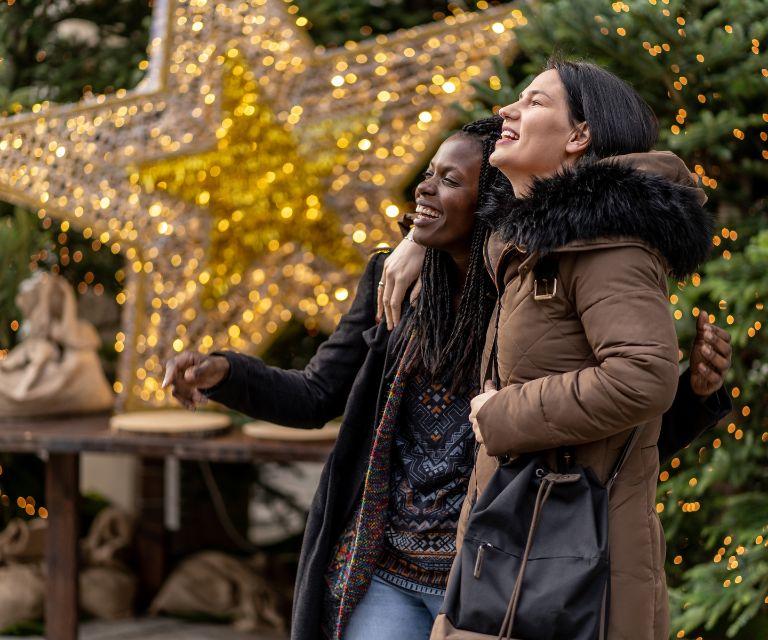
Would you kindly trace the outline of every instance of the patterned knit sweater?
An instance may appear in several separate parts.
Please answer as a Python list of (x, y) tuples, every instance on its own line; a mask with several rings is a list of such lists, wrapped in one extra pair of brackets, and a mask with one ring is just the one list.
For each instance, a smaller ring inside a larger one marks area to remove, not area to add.
[[(334, 548), (325, 576), (322, 631), (331, 640), (341, 640), (350, 616), (367, 591), (374, 573), (379, 572), (391, 581), (414, 588), (426, 587), (442, 594), (455, 548), (456, 529), (474, 457), (474, 438), (468, 419), (470, 401), (453, 397), (440, 387), (434, 388), (423, 380), (405, 373), (403, 363), (414, 343), (410, 342), (401, 356), (373, 437), (361, 500)], [(425, 544), (419, 540), (421, 534), (429, 535), (439, 553), (425, 552)], [(394, 565), (386, 559), (394, 555), (398, 562)], [(400, 536), (399, 532), (416, 535)]]
[(398, 429), (392, 446), (389, 510), (382, 551), (376, 571), (378, 576), (393, 584), (427, 594), (443, 595), (456, 549), (456, 529), (473, 462), (474, 438), (469, 419), (470, 406), (469, 397), (456, 397), (440, 385), (431, 384), (424, 376), (417, 375), (406, 382), (398, 419)]

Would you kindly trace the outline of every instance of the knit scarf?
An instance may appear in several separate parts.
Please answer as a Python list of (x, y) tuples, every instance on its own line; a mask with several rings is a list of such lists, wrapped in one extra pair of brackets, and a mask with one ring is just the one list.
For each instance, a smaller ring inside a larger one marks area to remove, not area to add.
[(409, 341), (390, 387), (387, 399), (373, 439), (361, 500), (348, 526), (336, 546), (326, 577), (328, 589), (326, 600), (327, 631), (331, 640), (340, 640), (345, 626), (354, 610), (369, 588), (381, 551), (388, 516), (391, 450), (398, 426), (399, 411), (407, 379), (404, 364), (411, 346)]

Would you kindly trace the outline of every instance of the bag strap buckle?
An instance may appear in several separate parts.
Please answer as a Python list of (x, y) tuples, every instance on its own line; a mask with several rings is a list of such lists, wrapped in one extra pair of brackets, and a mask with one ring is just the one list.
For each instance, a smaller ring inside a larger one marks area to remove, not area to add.
[(556, 277), (552, 279), (552, 288), (550, 292), (549, 285), (550, 280), (547, 278), (541, 278), (541, 282), (543, 283), (543, 292), (539, 293), (538, 285), (539, 283), (539, 279), (534, 280), (534, 300), (537, 301), (549, 300), (555, 297), (557, 292), (557, 279)]

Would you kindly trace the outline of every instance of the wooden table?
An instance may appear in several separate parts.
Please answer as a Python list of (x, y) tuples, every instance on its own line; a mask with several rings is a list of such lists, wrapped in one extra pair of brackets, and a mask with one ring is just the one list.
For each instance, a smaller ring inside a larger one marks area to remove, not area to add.
[(48, 511), (48, 526), (46, 556), (47, 575), (46, 592), (46, 637), (50, 640), (76, 640), (78, 624), (78, 533), (79, 511), (79, 453), (96, 452), (131, 454), (145, 458), (164, 458), (170, 456), (183, 460), (238, 463), (325, 461), (332, 445), (327, 442), (287, 442), (253, 439), (235, 427), (224, 435), (213, 438), (184, 438), (117, 433), (109, 430), (109, 414), (93, 415), (40, 420), (30, 419), (0, 420), (0, 451), (15, 453), (36, 453), (46, 460), (46, 504)]

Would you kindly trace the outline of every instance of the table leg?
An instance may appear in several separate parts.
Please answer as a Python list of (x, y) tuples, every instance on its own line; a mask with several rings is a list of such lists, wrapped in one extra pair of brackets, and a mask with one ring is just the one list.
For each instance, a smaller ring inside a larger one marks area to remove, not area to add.
[(76, 640), (78, 624), (78, 537), (79, 503), (79, 453), (67, 454), (51, 454), (46, 465), (46, 500), (49, 514), (46, 547), (46, 563), (47, 567), (45, 612), (46, 620), (46, 639), (51, 640)]
[(166, 576), (168, 560), (167, 537), (164, 519), (164, 459), (147, 458), (142, 460), (140, 465), (139, 492), (137, 499), (137, 511), (139, 515), (136, 533), (136, 554), (139, 588), (137, 603), (140, 609), (147, 607), (160, 589)]

